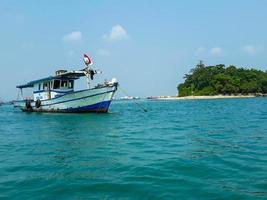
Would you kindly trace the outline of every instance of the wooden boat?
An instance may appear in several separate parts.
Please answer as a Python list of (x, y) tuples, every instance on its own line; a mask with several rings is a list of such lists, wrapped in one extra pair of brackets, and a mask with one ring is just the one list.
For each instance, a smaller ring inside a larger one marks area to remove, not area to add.
[[(17, 87), (20, 91), (19, 95), (21, 99), (14, 102), (15, 106), (26, 112), (71, 112), (75, 113), (92, 112), (100, 112), (107, 113), (114, 95), (117, 90), (118, 85), (118, 81), (114, 78), (109, 82), (105, 81), (104, 83), (91, 88), (90, 85), (90, 81), (93, 80), (94, 75), (100, 72), (94, 69), (87, 67), (81, 70), (74, 71), (60, 70), (56, 71), (55, 75), (51, 76), (41, 79), (32, 81), (25, 84), (19, 85)], [(88, 88), (83, 90), (74, 91), (75, 80), (84, 77), (87, 79)], [(33, 98), (29, 99), (23, 97), (23, 89), (32, 87), (33, 91)]]

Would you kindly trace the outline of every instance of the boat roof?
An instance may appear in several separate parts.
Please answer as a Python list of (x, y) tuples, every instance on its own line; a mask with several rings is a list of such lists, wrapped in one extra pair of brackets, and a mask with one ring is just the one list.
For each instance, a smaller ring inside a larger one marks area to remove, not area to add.
[(58, 74), (59, 75), (52, 76), (28, 82), (28, 83), (16, 86), (16, 87), (20, 89), (25, 88), (34, 87), (35, 84), (39, 84), (40, 83), (57, 79), (58, 80), (75, 80), (80, 78), (81, 77), (85, 76), (85, 75), (84, 71), (66, 71), (66, 72)]

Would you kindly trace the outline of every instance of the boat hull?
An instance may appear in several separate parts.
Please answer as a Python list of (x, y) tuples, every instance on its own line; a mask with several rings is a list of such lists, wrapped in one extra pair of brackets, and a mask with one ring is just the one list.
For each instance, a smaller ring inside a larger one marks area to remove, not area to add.
[[(104, 113), (108, 112), (109, 107), (113, 97), (117, 89), (117, 83), (106, 86), (100, 88), (96, 88), (84, 90), (79, 91), (66, 94), (56, 98), (41, 101), (41, 105), (39, 107), (35, 101), (29, 101), (28, 99), (28, 107), (26, 104), (27, 100), (19, 101), (15, 102), (15, 106), (20, 108), (23, 112), (53, 112), (74, 113), (78, 113), (99, 112)], [(31, 103), (29, 107), (29, 102)]]

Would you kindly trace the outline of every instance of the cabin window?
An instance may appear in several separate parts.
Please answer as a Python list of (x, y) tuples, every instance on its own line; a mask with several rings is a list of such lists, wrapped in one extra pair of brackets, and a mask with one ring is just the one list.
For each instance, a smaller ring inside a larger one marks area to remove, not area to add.
[(73, 80), (69, 80), (68, 84), (68, 88), (71, 89), (74, 87), (74, 81)]
[(48, 86), (49, 86), (48, 82), (44, 82), (46, 83), (43, 83), (43, 90), (48, 90)]
[(61, 87), (63, 88), (67, 88), (68, 86), (68, 81), (64, 80), (62, 80), (61, 83)]
[(40, 92), (41, 88), (41, 84), (38, 85), (38, 89)]
[(53, 89), (59, 89), (60, 85), (60, 80), (54, 80), (54, 84)]

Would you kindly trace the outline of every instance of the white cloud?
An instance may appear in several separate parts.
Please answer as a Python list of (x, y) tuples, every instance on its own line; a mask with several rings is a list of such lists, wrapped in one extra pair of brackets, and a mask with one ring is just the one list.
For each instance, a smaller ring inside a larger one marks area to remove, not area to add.
[(116, 25), (114, 26), (113, 26), (109, 34), (105, 34), (104, 33), (103, 38), (110, 41), (119, 40), (128, 39), (129, 37), (129, 36), (126, 30), (120, 25)]
[(99, 49), (97, 52), (98, 55), (103, 56), (109, 56), (110, 54), (111, 53), (107, 50), (103, 49)]
[(219, 47), (213, 47), (210, 51), (211, 54), (215, 56), (217, 56), (221, 54), (222, 53), (222, 49)]
[(241, 50), (246, 53), (252, 55), (254, 55), (263, 49), (263, 47), (251, 45), (246, 45), (242, 47), (241, 46)]
[(82, 33), (79, 31), (75, 31), (73, 32), (72, 32), (64, 36), (63, 36), (62, 40), (66, 42), (77, 42), (81, 40), (82, 38)]

